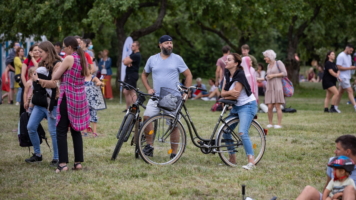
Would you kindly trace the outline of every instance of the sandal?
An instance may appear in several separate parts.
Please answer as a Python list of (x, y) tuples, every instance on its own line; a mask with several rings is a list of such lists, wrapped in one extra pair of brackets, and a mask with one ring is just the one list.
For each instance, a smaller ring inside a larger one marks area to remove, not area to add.
[[(56, 171), (56, 173), (59, 173), (63, 171), (67, 171), (68, 169), (67, 165), (62, 166), (58, 165)], [(65, 168), (66, 168), (66, 169), (65, 170)]]
[(72, 170), (81, 170), (82, 168), (82, 167), (81, 163), (74, 163), (74, 168), (73, 166)]

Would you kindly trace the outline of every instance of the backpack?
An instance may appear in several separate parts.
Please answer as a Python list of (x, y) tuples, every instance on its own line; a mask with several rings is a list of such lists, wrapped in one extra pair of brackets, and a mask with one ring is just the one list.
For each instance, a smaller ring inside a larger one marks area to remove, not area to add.
[(217, 102), (211, 107), (211, 111), (213, 112), (218, 111), (222, 111), (223, 109), (223, 107), (221, 103)]
[(293, 108), (289, 107), (290, 108), (286, 108), (282, 109), (282, 112), (285, 113), (293, 113), (297, 112), (297, 110)]
[[(20, 124), (18, 137), (19, 141), (19, 145), (22, 147), (28, 147), (33, 146), (28, 133), (27, 126), (30, 116), (30, 114), (26, 112), (25, 112), (21, 114), (20, 119)], [(48, 147), (50, 148), (48, 142), (47, 143), (47, 138), (45, 134), (45, 132), (41, 124), (38, 125), (37, 131), (39, 136), (40, 142), (40, 144), (42, 144), (42, 140), (43, 138), (46, 142)]]

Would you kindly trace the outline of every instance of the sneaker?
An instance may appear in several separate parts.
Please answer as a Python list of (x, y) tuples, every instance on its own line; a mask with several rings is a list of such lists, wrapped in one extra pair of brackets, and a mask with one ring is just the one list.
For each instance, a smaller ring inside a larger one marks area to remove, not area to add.
[(272, 124), (269, 124), (265, 127), (270, 128), (274, 127), (273, 126)]
[(276, 129), (279, 129), (283, 127), (279, 125), (274, 125), (275, 130)]
[(147, 144), (142, 151), (143, 151), (146, 156), (148, 156), (153, 157), (153, 153), (154, 147), (153, 147), (149, 144)]
[(17, 101), (15, 105), (18, 106), (21, 104), (18, 102)]
[(336, 113), (341, 113), (341, 112), (338, 108), (334, 107), (334, 109), (338, 112)]
[(177, 155), (172, 153), (170, 156), (170, 159), (172, 159)]
[(216, 101), (216, 99), (217, 98), (213, 97), (208, 100), (212, 101)]
[(42, 154), (41, 156), (37, 156), (34, 152), (33, 155), (33, 156), (28, 159), (25, 160), (25, 162), (30, 163), (34, 163), (43, 161), (42, 160)]
[(334, 108), (330, 108), (330, 111), (328, 112), (333, 113), (338, 113), (336, 109)]
[(209, 98), (207, 97), (202, 97), (201, 99), (205, 101), (209, 101)]
[(248, 164), (241, 167), (247, 170), (251, 170), (255, 168), (256, 168), (254, 164), (250, 163), (248, 163)]
[(57, 167), (59, 162), (59, 160), (57, 159), (53, 159), (50, 163), (50, 167)]
[(127, 109), (126, 109), (121, 112), (125, 113), (127, 112)]
[(329, 112), (329, 109), (328, 108), (324, 108), (324, 112), (327, 113)]

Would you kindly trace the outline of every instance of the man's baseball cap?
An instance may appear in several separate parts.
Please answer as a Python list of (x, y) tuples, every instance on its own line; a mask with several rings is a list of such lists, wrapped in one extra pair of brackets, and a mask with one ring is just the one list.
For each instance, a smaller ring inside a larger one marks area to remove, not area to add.
[(162, 43), (168, 41), (173, 41), (172, 37), (168, 35), (164, 35), (160, 37), (159, 42), (160, 43)]

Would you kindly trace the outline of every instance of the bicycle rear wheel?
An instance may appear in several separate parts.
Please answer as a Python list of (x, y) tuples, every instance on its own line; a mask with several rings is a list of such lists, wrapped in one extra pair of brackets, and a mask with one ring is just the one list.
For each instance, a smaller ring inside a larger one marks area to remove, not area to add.
[(116, 159), (119, 152), (121, 148), (123, 143), (125, 140), (125, 138), (129, 137), (129, 135), (132, 131), (133, 126), (135, 122), (134, 123), (135, 115), (131, 113), (129, 113), (127, 117), (121, 130), (121, 133), (119, 133), (119, 138), (115, 147), (114, 151), (112, 155), (111, 160), (115, 160)]
[[(226, 146), (217, 148), (219, 155), (221, 159), (226, 165), (234, 167), (239, 165), (243, 165), (247, 163), (247, 159), (245, 150), (240, 136), (238, 133), (238, 128), (235, 128), (234, 131), (236, 133), (231, 134), (231, 132), (228, 126), (232, 128), (237, 126), (239, 122), (238, 117), (229, 121), (227, 126), (223, 124), (219, 130), (217, 138), (217, 146)], [(248, 132), (251, 142), (255, 158), (255, 166), (262, 158), (265, 150), (266, 144), (265, 135), (263, 130), (259, 124), (254, 120), (253, 120), (249, 129)], [(236, 154), (236, 163), (233, 163), (230, 159), (230, 154)]]
[(185, 131), (179, 120), (174, 128), (172, 124), (175, 118), (171, 116), (167, 115), (157, 115), (148, 119), (143, 125), (140, 129), (138, 140), (138, 150), (141, 157), (144, 161), (150, 164), (161, 165), (173, 164), (180, 158), (183, 153), (185, 149), (186, 143), (186, 136)]

